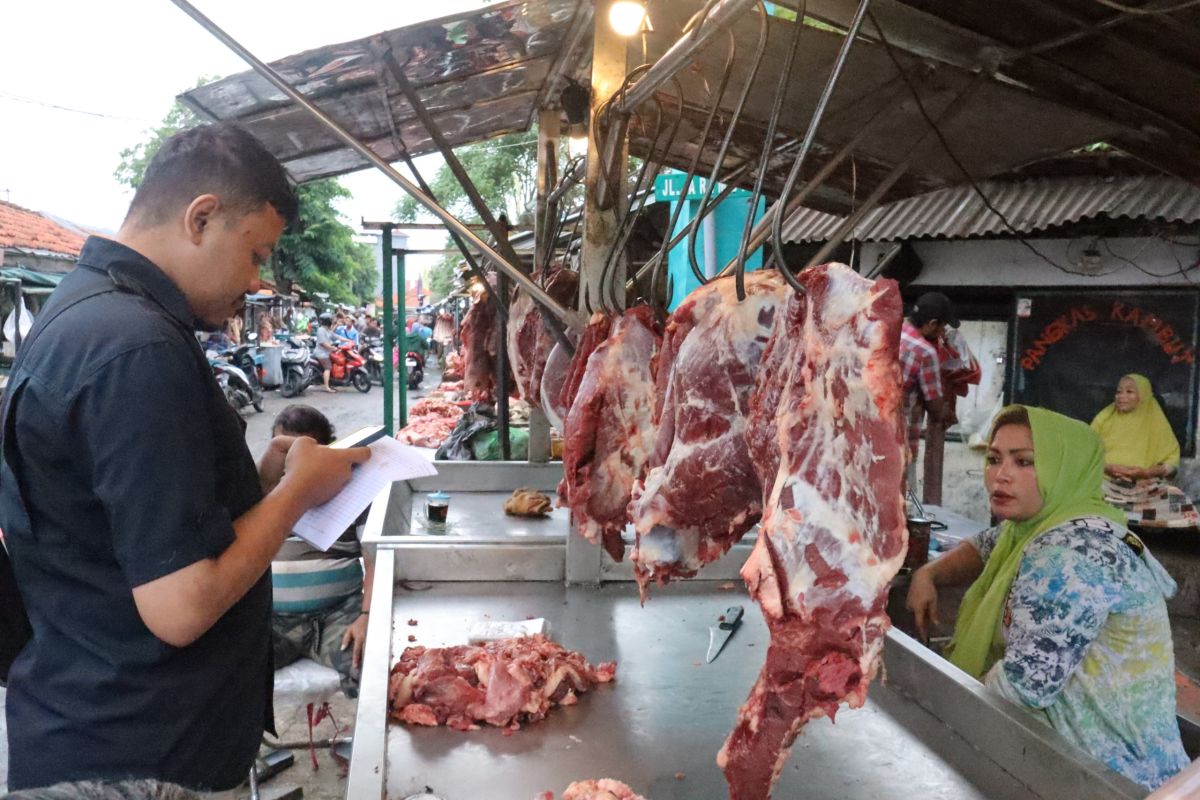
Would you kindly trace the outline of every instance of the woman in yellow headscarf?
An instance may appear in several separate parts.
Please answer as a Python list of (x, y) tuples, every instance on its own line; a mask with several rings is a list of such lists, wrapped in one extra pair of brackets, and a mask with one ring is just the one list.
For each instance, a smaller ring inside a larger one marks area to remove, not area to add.
[(992, 513), (1002, 524), (979, 533), (913, 573), (908, 599), (922, 637), (937, 619), (937, 586), (974, 581), (963, 599), (947, 654), (955, 665), (1048, 724), (1098, 760), (1151, 790), (1188, 764), (1176, 722), (1173, 646), (1165, 599), (1175, 593), (1175, 583), (1142, 543), (1122, 526), (1123, 514), (1102, 500), (1103, 450), (1099, 437), (1086, 424), (1040, 408), (1012, 406), (1000, 413), (991, 432), (984, 477)]
[(1170, 477), (1179, 466), (1180, 456), (1179, 444), (1161, 407), (1153, 395), (1150, 380), (1139, 374), (1127, 374), (1120, 379), (1113, 402), (1098, 413), (1091, 423), (1091, 427), (1100, 435), (1105, 447), (1105, 473), (1109, 478), (1132, 480)]

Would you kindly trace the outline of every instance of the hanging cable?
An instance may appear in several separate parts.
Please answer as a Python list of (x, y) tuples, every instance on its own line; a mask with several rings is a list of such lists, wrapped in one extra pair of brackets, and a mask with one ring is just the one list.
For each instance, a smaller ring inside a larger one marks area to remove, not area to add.
[[(715, 213), (715, 206), (711, 206), (709, 201), (737, 125), (765, 54), (769, 28), (764, 2), (760, 1), (754, 6), (759, 16), (759, 36), (753, 64), (724, 135), (722, 143), (713, 164), (708, 182), (704, 189), (688, 238), (686, 253), (693, 272), (698, 276), (702, 274), (695, 253), (696, 232), (702, 219), (710, 213)], [(707, 283), (707, 275), (701, 283)]]
[(1067, 274), (1095, 277), (1093, 273), (1069, 268), (1055, 262), (1031, 244), (1024, 236), (990, 200), (954, 152), (940, 127), (928, 112), (920, 95), (908, 74), (902, 67), (889, 41), (876, 18), (871, 13), (870, 18), (890, 60), (899, 72), (922, 117), (935, 136), (944, 152), (969, 185), (985, 207), (1000, 220), (1007, 230), (1015, 236), (1018, 242), (1041, 260), (1056, 269)]
[(1200, 0), (1186, 0), (1171, 6), (1151, 8), (1131, 6), (1111, 0), (1094, 0), (1100, 4), (1126, 14), (1148, 16), (1169, 14), (1192, 7), (1200, 5)]
[(787, 51), (777, 85), (777, 89), (764, 140), (763, 153), (754, 184), (738, 249), (735, 271), (735, 291), (739, 302), (745, 300), (745, 271), (746, 261), (749, 255), (746, 251), (749, 242), (752, 226), (773, 150), (777, 124), (789, 83), (803, 28), (803, 20), (806, 13), (807, 0), (802, 0), (793, 29), (790, 46)]

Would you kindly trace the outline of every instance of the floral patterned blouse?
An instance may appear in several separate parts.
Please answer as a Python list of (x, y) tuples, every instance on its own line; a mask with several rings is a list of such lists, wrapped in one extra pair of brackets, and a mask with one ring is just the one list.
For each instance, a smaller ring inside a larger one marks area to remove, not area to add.
[[(1174, 653), (1165, 599), (1175, 594), (1176, 584), (1146, 549), (1140, 553), (1122, 538), (1129, 532), (1105, 518), (1089, 517), (1068, 521), (1035, 538), (1028, 545), (1010, 591), (1004, 614), (1005, 655), (988, 672), (983, 682), (1009, 700), (1023, 706), (1094, 757), (1148, 789), (1155, 788), (1190, 763), (1182, 744), (1175, 714)], [(969, 539), (985, 562), (991, 554), (1001, 530), (995, 526)]]

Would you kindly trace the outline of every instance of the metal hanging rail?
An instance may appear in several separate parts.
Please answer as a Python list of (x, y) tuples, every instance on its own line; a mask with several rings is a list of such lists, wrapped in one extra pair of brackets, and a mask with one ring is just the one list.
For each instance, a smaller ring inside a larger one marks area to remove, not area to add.
[(452, 214), (429, 197), (388, 163), (295, 89), (272, 68), (255, 56), (186, 0), (170, 0), (174, 4), (245, 61), (259, 74), (324, 125), (348, 146), (365, 158), (452, 230), (492, 261), (501, 272), (511, 279), (543, 307), (549, 310), (569, 327), (580, 327), (580, 321), (577, 314), (560, 304), (519, 268), (511, 263)]
[(710, 42), (712, 38), (741, 17), (745, 11), (759, 0), (719, 0), (693, 28), (682, 36), (629, 90), (615, 107), (615, 111), (622, 114), (629, 114), (665, 83), (691, 62), (695, 54)]

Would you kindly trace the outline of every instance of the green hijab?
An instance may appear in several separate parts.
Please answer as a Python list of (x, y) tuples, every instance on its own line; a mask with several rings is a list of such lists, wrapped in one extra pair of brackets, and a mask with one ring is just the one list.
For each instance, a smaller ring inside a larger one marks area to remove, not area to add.
[(1087, 424), (1044, 409), (1026, 406), (1008, 406), (1002, 413), (1023, 408), (1029, 417), (1032, 434), (1037, 484), (1044, 502), (1042, 509), (1035, 516), (1023, 521), (1009, 520), (1002, 523), (999, 537), (981, 575), (967, 591), (959, 611), (954, 635), (946, 651), (950, 661), (979, 679), (1004, 653), (1002, 617), (1011, 585), (1019, 569), (1025, 548), (1035, 537), (1070, 519), (1088, 516), (1104, 517), (1122, 525), (1126, 524), (1123, 514), (1102, 499), (1104, 451), (1100, 438)]

